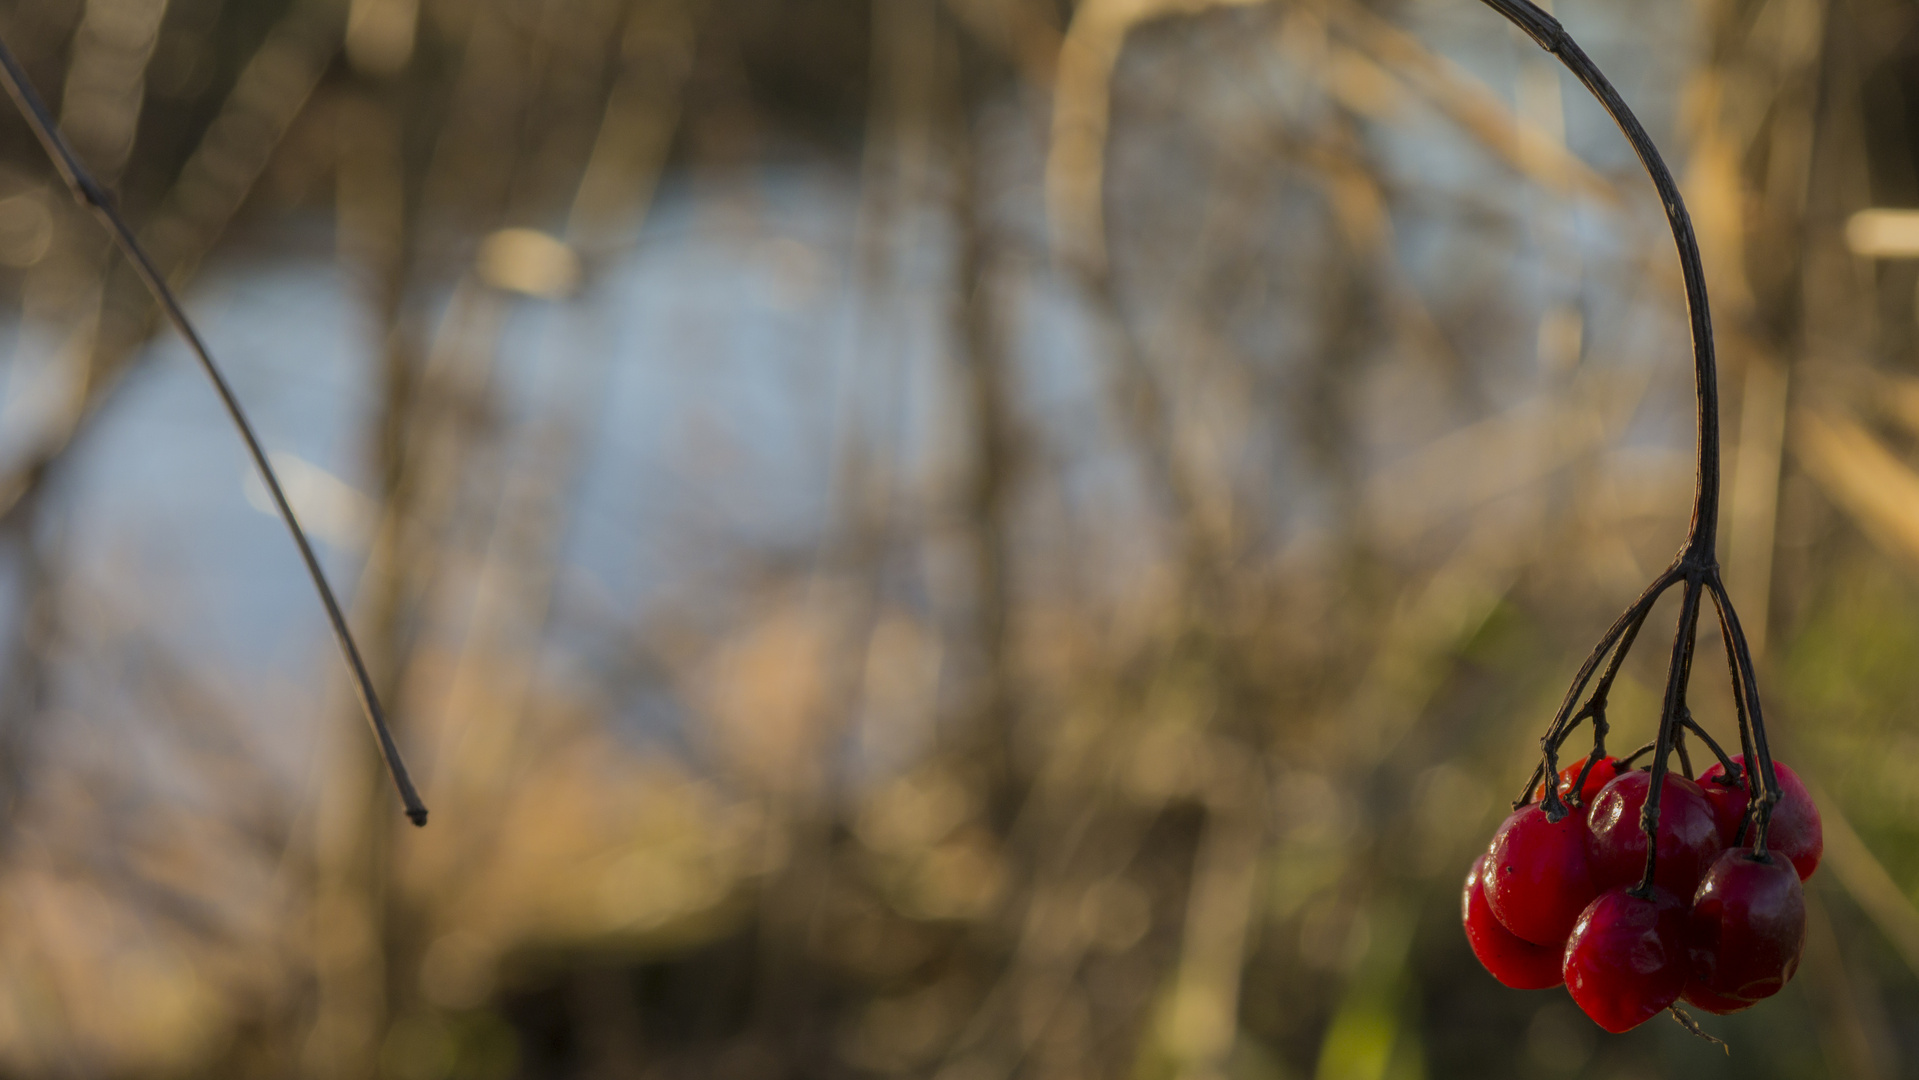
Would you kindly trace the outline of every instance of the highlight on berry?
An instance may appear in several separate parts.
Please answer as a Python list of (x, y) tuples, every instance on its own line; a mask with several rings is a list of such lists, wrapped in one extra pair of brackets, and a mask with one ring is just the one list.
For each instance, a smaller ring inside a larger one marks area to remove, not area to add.
[[(1719, 816), (1715, 797), (1744, 806), (1747, 794), (1726, 778), (1745, 774), (1742, 756), (1702, 777), (1709, 787), (1682, 776), (1666, 775), (1652, 889), (1639, 887), (1647, 837), (1638, 827), (1652, 772), (1603, 757), (1600, 766), (1614, 777), (1588, 797), (1568, 798), (1557, 822), (1539, 800), (1514, 810), (1467, 874), (1462, 900), (1463, 921), (1474, 955), (1498, 981), (1516, 989), (1547, 989), (1565, 985), (1576, 1004), (1605, 1030), (1623, 1033), (1679, 1002), (1716, 1015), (1745, 1010), (1782, 989), (1798, 968), (1806, 927), (1802, 881), (1816, 870), (1823, 845), (1818, 810), (1788, 767), (1773, 763), (1787, 796), (1774, 810), (1774, 822), (1790, 822), (1776, 846), (1762, 852), (1740, 841), (1747, 822), (1742, 812)], [(1575, 777), (1563, 775), (1561, 790), (1570, 794)]]

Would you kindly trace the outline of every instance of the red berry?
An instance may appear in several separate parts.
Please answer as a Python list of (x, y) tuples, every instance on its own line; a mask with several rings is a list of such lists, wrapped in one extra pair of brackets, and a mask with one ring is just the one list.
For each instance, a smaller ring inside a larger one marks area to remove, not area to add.
[(1502, 824), (1489, 847), (1483, 886), (1490, 909), (1501, 924), (1518, 937), (1536, 945), (1556, 947), (1563, 943), (1580, 913), (1597, 892), (1588, 868), (1587, 835), (1583, 814), (1570, 813), (1556, 823), (1550, 822), (1543, 807), (1535, 802), (1516, 811)]
[[(1710, 799), (1697, 783), (1668, 772), (1662, 787), (1654, 884), (1678, 896), (1690, 897), (1714, 857), (1724, 848)], [(1651, 786), (1650, 773), (1636, 770), (1621, 774), (1600, 791), (1589, 812), (1592, 877), (1599, 889), (1638, 883), (1644, 874), (1647, 839), (1641, 825), (1641, 813)]]
[[(1815, 871), (1823, 852), (1823, 831), (1819, 812), (1802, 782), (1789, 767), (1775, 760), (1774, 770), (1782, 798), (1773, 808), (1767, 839), (1768, 850), (1780, 851), (1792, 862), (1802, 880), (1809, 879)], [(1746, 816), (1748, 796), (1743, 783), (1724, 783), (1725, 769), (1716, 763), (1701, 776), (1700, 782), (1713, 802), (1722, 835), (1726, 842), (1751, 845), (1751, 835), (1739, 836), (1738, 829)], [(1744, 755), (1731, 759), (1743, 767)]]
[(1711, 992), (1694, 980), (1688, 982), (1681, 995), (1682, 1000), (1704, 1011), (1719, 1015), (1726, 1015), (1752, 1007), (1756, 1002), (1720, 996)]
[(1462, 914), (1467, 938), (1475, 955), (1486, 969), (1502, 984), (1517, 989), (1547, 989), (1560, 985), (1562, 978), (1563, 947), (1559, 945), (1537, 945), (1519, 938), (1498, 922), (1486, 900), (1480, 883), (1490, 856), (1480, 855), (1466, 878), (1462, 900)]
[(1753, 857), (1751, 847), (1727, 850), (1713, 863), (1696, 892), (1690, 918), (1690, 956), (1693, 984), (1717, 997), (1753, 1002), (1777, 993), (1796, 971), (1805, 935), (1806, 920), (1803, 887), (1793, 866), (1784, 856), (1771, 852), (1762, 863)]
[(1652, 900), (1633, 896), (1625, 886), (1602, 892), (1581, 914), (1566, 946), (1563, 974), (1574, 1002), (1604, 1030), (1622, 1034), (1676, 1002), (1688, 978), (1687, 937), (1687, 908), (1681, 900), (1662, 889), (1655, 889)]
[[(1581, 788), (1579, 803), (1589, 807), (1599, 791), (1622, 771), (1615, 756), (1602, 756), (1591, 770)], [(1559, 772), (1558, 793), (1563, 798), (1570, 798), (1573, 786), (1588, 758), (1582, 757)]]

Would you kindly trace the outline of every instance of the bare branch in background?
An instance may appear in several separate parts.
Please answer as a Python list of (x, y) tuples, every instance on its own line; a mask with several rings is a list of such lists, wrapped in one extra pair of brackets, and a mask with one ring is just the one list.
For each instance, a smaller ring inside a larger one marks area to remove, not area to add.
[(344, 616), (316, 556), (239, 401), (159, 269), (115, 207), (113, 197), (94, 180), (59, 133), (56, 121), (42, 104), (12, 52), (0, 42), (0, 66), (9, 93), (77, 200), (94, 211), (200, 362), (242, 438), (296, 544), (357, 685), (363, 707), (408, 816), (417, 827), (426, 824), (427, 810), (414, 790), (368, 673)]

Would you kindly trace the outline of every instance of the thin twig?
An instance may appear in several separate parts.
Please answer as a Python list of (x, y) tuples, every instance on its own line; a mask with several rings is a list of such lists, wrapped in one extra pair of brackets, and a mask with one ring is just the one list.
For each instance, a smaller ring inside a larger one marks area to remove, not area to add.
[(1676, 579), (1669, 569), (1621, 619), (1632, 618), (1618, 642), (1606, 670), (1595, 685), (1592, 693), (1578, 713), (1554, 735), (1547, 756), (1547, 768), (1556, 764), (1556, 750), (1572, 733), (1583, 718), (1591, 717), (1594, 726), (1593, 745), (1571, 791), (1576, 802), (1592, 770), (1605, 755), (1605, 743), (1610, 730), (1606, 712), (1610, 692), (1626, 656), (1659, 594)]
[[(1613, 86), (1553, 17), (1526, 0), (1483, 0), (1562, 62), (1598, 100), (1635, 150), (1660, 196), (1679, 257), (1686, 295), (1695, 366), (1697, 472), (1693, 514), (1684, 543), (1672, 567), (1657, 579), (1649, 594), (1684, 579), (1684, 599), (1673, 646), (1651, 769), (1653, 779), (1641, 823), (1648, 837), (1646, 871), (1635, 895), (1650, 897), (1654, 872), (1660, 796), (1669, 753), (1676, 745), (1689, 774), (1690, 768), (1682, 743), (1688, 729), (1704, 734), (1692, 720), (1685, 701), (1702, 597), (1709, 594), (1724, 631), (1747, 767), (1749, 810), (1756, 824), (1754, 850), (1763, 852), (1771, 811), (1780, 795), (1765, 737), (1751, 654), (1721, 580), (1715, 551), (1720, 489), (1719, 405), (1712, 331), (1702, 260), (1693, 227), (1676, 182), (1649, 136)], [(1534, 776), (1553, 763), (1558, 739), (1564, 738), (1572, 708), (1598, 660), (1618, 642), (1612, 666), (1584, 714), (1598, 716), (1609, 681), (1631, 643), (1617, 622), (1580, 670), (1545, 742), (1545, 762)], [(1553, 788), (1548, 789), (1547, 802), (1556, 805)], [(1725, 763), (1723, 752), (1708, 740)]]
[[(1660, 595), (1680, 578), (1677, 562), (1649, 586), (1615, 621), (1581, 666), (1566, 694), (1542, 744), (1544, 760), (1536, 770), (1517, 806), (1530, 802), (1532, 793), (1543, 778), (1547, 767), (1555, 763), (1557, 746), (1574, 722), (1574, 710), (1588, 683), (1615, 644), (1625, 645), (1636, 635), (1638, 628)], [(1555, 820), (1564, 815), (1564, 809), (1558, 798), (1555, 784), (1547, 784), (1544, 801), (1549, 815)], [(1617, 673), (1616, 662), (1608, 671), (1605, 686), (1610, 689), (1610, 677)]]
[(316, 556), (237, 397), (171, 289), (116, 207), (110, 194), (90, 175), (59, 131), (57, 122), (35, 91), (23, 68), (5, 43), (0, 40), (0, 79), (76, 200), (94, 212), (198, 360), (233, 421), (301, 555), (356, 682), (363, 707), (411, 822), (423, 827), (429, 814), (413, 785), (390, 730), (372, 682), (341, 609)]
[(1714, 754), (1727, 777), (1738, 780), (1742, 773), (1741, 767), (1732, 761), (1721, 747), (1691, 715), (1689, 709), (1682, 717), (1681, 724), (1700, 738)]
[(1736, 844), (1742, 843), (1751, 820), (1756, 796), (1763, 788), (1764, 782), (1759, 772), (1753, 765), (1757, 760), (1746, 696), (1733, 636), (1725, 607), (1714, 593), (1714, 602), (1720, 623), (1722, 639), (1731, 676), (1736, 718), (1745, 764), (1741, 777), (1748, 796), (1746, 811), (1732, 841)]
[(1719, 1046), (1730, 1057), (1730, 1047), (1726, 1042), (1703, 1030), (1691, 1016), (1675, 1004), (1667, 1008), (1675, 1021), (1696, 1037)]
[[(1752, 756), (1747, 761), (1748, 771), (1749, 811), (1753, 813), (1756, 826), (1753, 847), (1756, 855), (1764, 855), (1772, 810), (1782, 797), (1765, 732), (1750, 650), (1736, 612), (1723, 585), (1715, 574), (1706, 584), (1727, 631), (1728, 650), (1731, 655), (1735, 681), (1750, 734)], [(1753, 776), (1760, 782), (1755, 787)]]
[(1618, 770), (1622, 772), (1630, 769), (1638, 759), (1652, 752), (1657, 746), (1656, 742), (1648, 742), (1619, 760), (1617, 764)]
[(1687, 580), (1674, 638), (1665, 694), (1652, 762), (1649, 789), (1641, 814), (1641, 827), (1646, 836), (1646, 863), (1643, 879), (1631, 892), (1644, 900), (1653, 896), (1657, 851), (1657, 828), (1669, 750), (1678, 727), (1677, 720), (1683, 710), (1703, 586), (1698, 580)]

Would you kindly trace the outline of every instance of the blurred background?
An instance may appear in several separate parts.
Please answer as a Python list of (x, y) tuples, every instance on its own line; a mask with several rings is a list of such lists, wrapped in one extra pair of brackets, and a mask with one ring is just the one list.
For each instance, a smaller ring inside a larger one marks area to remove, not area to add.
[[(1919, 309), (1919, 10), (1906, 0), (1560, 0), (1558, 14), (1636, 108), (1681, 175), (1706, 252), (1721, 350), (1727, 477), (1723, 558), (1760, 665), (1775, 751), (1814, 785), (1828, 828), (1800, 976), (1778, 999), (1705, 1024), (1730, 1056), (1664, 1018), (1606, 1037), (1560, 993), (1504, 990), (1476, 965), (1459, 930), (1459, 883), (1528, 775), (1541, 733), (1585, 650), (1680, 545), (1691, 504), (1692, 400), (1678, 268), (1655, 195), (1620, 136), (1549, 56), (1468, 0), (10, 0), (0, 31), (184, 296), (254, 417), (344, 599), (434, 816), (422, 831), (402, 819), (297, 556), (210, 390), (93, 220), (71, 204), (11, 107), (0, 118), (0, 1067), (6, 1077), (1230, 1079), (1919, 1076)], [(1668, 598), (1614, 693), (1615, 746), (1650, 738), (1676, 601)], [(1732, 731), (1717, 628), (1703, 624), (1693, 707), (1710, 729)]]

